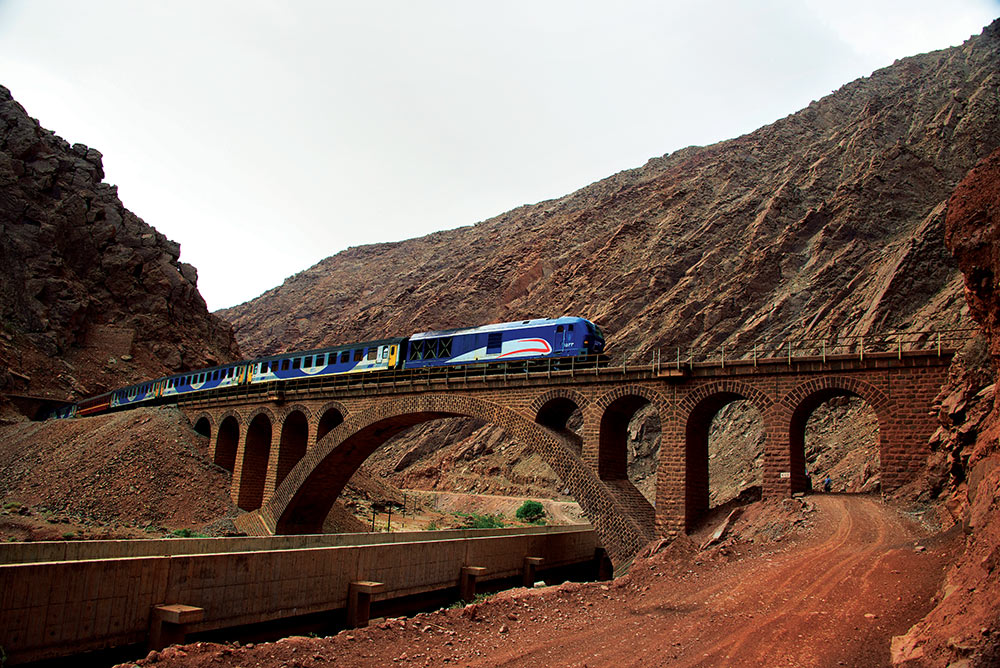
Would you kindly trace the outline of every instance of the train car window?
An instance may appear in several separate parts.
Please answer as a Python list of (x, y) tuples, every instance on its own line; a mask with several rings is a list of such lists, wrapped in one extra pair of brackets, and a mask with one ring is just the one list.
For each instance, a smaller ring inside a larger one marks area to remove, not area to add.
[(562, 325), (558, 325), (555, 332), (560, 333), (564, 331), (564, 327)]
[(410, 341), (409, 352), (409, 360), (419, 360), (423, 358), (423, 341)]
[(282, 371), (286, 371), (289, 369), (290, 361), (287, 359), (281, 361), (281, 369)]
[(378, 352), (376, 348), (373, 347), (368, 350), (367, 359), (370, 360), (375, 360), (377, 357)]
[(312, 356), (306, 356), (303, 361), (302, 365), (304, 368), (307, 367), (311, 367), (313, 366), (312, 362), (313, 358)]
[(213, 372), (212, 376), (212, 380), (218, 380), (219, 378), (219, 373), (221, 373), (217, 370)]
[(301, 358), (294, 358), (292, 362), (292, 369), (298, 369), (300, 368)]
[(361, 349), (356, 349), (354, 352), (353, 357), (353, 361), (357, 362), (362, 360), (363, 358), (363, 350)]
[(500, 353), (502, 348), (502, 332), (495, 332), (488, 335), (487, 348), (487, 354), (491, 354)]
[(340, 355), (340, 363), (343, 364), (349, 362), (349, 360), (350, 356), (349, 351), (343, 351)]
[(320, 367), (325, 366), (325, 359), (326, 355), (325, 354), (321, 354), (316, 356), (315, 362), (315, 366)]

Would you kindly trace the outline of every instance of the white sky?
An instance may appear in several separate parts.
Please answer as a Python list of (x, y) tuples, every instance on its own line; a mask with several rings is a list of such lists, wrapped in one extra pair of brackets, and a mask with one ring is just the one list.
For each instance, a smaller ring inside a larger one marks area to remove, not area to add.
[(842, 85), (906, 56), (959, 44), (1000, 15), (999, 0), (893, 0), (621, 1), (388, 1), (376, 2), (232, 0), (0, 0), (0, 81), (40, 123), (71, 143), (82, 142), (103, 152), (107, 182), (117, 184), (124, 205), (182, 246), (182, 260), (198, 267), (200, 290), (213, 310), (253, 298), (289, 276), (349, 246), (410, 238), (483, 220), (520, 205), (554, 198), (664, 153), (739, 136), (800, 109)]

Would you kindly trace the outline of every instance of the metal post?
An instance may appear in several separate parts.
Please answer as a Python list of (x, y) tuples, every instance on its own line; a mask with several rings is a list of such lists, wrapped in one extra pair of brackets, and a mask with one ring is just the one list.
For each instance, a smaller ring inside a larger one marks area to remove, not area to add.
[(788, 342), (787, 350), (788, 354), (788, 365), (791, 366), (792, 364), (792, 343), (790, 339)]
[(901, 360), (902, 358), (902, 340), (901, 336), (898, 340), (898, 359)]
[(391, 505), (389, 505), (387, 511), (387, 529), (386, 527), (387, 532), (391, 532)]
[(753, 353), (753, 358), (754, 366), (756, 369), (757, 365), (757, 343), (754, 344)]
[(860, 361), (863, 362), (864, 360), (864, 338), (863, 334), (860, 338)]
[(677, 347), (677, 370), (680, 371), (681, 367), (681, 359), (679, 347)]
[(826, 340), (824, 339), (822, 343), (822, 356), (823, 362), (825, 365), (826, 361)]
[(725, 345), (723, 342), (721, 349), (721, 359), (722, 369), (725, 369)]
[(939, 331), (937, 334), (937, 353), (938, 357), (940, 357), (942, 352), (941, 339), (941, 334)]

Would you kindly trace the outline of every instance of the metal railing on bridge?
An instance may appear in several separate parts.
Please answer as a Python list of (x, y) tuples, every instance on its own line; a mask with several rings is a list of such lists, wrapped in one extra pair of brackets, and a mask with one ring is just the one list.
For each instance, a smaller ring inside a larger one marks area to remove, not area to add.
[[(859, 335), (832, 334), (824, 337), (790, 338), (774, 341), (758, 341), (744, 345), (722, 344), (690, 351), (679, 347), (653, 350), (651, 365), (658, 369), (692, 367), (697, 364), (725, 366), (732, 363), (753, 363), (785, 360), (788, 364), (805, 359), (826, 361), (830, 358), (855, 357), (863, 362), (866, 356), (895, 355), (901, 359), (905, 353), (927, 353), (940, 355), (960, 349), (980, 331), (975, 328), (959, 328), (955, 329), (920, 331), (897, 331)], [(621, 363), (628, 365), (627, 359)]]

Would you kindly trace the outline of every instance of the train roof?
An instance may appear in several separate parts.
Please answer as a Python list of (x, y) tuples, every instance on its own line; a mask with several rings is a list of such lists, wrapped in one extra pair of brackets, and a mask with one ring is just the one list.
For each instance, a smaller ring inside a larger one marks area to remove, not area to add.
[(590, 322), (583, 318), (572, 316), (564, 316), (556, 319), (543, 318), (491, 324), (469, 328), (462, 328), (447, 330), (431, 331), (414, 334), (410, 336), (410, 340), (419, 340), (444, 336), (502, 331), (529, 326), (541, 326), (551, 324), (555, 325), (562, 324), (571, 324), (581, 322)]

